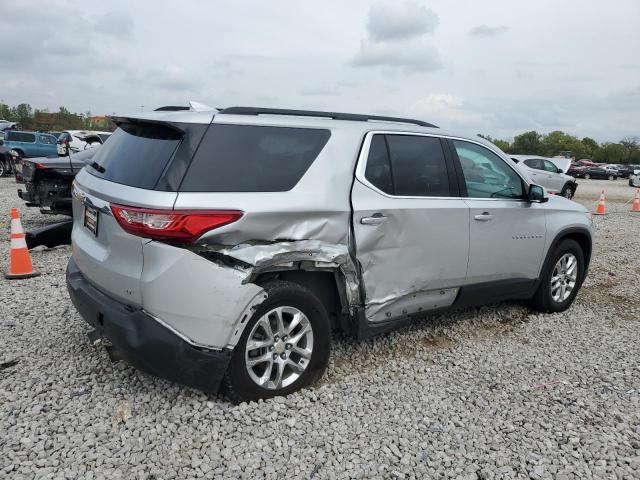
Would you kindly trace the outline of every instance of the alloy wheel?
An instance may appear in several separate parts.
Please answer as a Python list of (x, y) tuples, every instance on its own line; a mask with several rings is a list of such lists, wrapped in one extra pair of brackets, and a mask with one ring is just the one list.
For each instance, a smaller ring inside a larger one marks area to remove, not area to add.
[(567, 300), (576, 286), (578, 271), (578, 262), (576, 256), (572, 253), (564, 253), (557, 262), (554, 268), (551, 279), (551, 296), (556, 303), (561, 303)]
[(245, 360), (246, 370), (253, 382), (265, 389), (276, 390), (289, 386), (301, 376), (309, 364), (313, 351), (313, 329), (307, 316), (299, 309), (289, 306), (281, 306), (271, 310), (261, 317), (253, 327), (247, 339), (245, 350)]

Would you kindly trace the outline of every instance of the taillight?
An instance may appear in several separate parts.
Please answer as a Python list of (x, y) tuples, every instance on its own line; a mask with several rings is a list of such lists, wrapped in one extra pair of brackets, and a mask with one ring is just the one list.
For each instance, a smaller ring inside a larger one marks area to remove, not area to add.
[(111, 209), (117, 221), (124, 230), (131, 234), (153, 239), (187, 244), (192, 243), (206, 232), (236, 221), (244, 214), (240, 211), (230, 210), (169, 210), (151, 209), (111, 204)]
[(42, 163), (37, 162), (36, 164), (35, 162), (35, 168), (43, 170), (43, 169), (47, 169), (50, 168), (46, 165)]

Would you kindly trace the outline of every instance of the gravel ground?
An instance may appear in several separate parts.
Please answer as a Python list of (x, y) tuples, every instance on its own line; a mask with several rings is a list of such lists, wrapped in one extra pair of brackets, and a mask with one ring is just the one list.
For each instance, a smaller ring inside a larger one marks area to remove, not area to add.
[[(71, 248), (39, 249), (31, 254), (41, 277), (11, 282), (2, 279), (0, 314), (0, 478), (134, 478), (138, 479), (205, 478), (508, 478), (640, 478), (640, 282), (640, 217), (624, 213), (633, 190), (627, 186), (618, 203), (609, 200), (611, 215), (595, 218), (596, 249), (589, 277), (570, 311), (552, 315), (535, 314), (519, 304), (506, 304), (435, 316), (395, 333), (360, 343), (336, 336), (329, 370), (319, 385), (285, 398), (237, 406), (147, 375), (125, 365), (110, 363), (105, 351), (90, 344), (85, 335), (88, 328), (71, 306), (65, 287), (64, 270)], [(0, 205), (6, 214), (11, 206), (20, 206), (26, 228), (54, 221), (20, 205), (12, 180), (0, 178)], [(623, 182), (581, 181), (577, 200), (591, 205), (604, 185), (611, 189)], [(8, 236), (3, 228), (0, 254), (7, 259)]]

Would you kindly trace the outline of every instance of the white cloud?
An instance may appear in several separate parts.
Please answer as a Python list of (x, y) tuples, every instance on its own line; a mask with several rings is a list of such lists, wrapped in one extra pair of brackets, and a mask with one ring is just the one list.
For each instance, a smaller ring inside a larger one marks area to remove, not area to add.
[(407, 110), (411, 115), (418, 116), (445, 128), (476, 129), (484, 127), (492, 121), (488, 114), (478, 112), (466, 106), (463, 98), (455, 95), (440, 93), (434, 93), (421, 98), (411, 105)]
[(370, 8), (367, 28), (371, 41), (376, 42), (394, 40), (402, 40), (412, 38), (433, 32), (438, 25), (439, 19), (437, 15), (423, 4), (413, 1), (378, 2)]
[(407, 43), (398, 44), (396, 43), (376, 43), (366, 40), (361, 43), (360, 52), (352, 59), (352, 65), (365, 67), (378, 66), (396, 68), (409, 73), (418, 73), (432, 72), (441, 69), (443, 65), (438, 52), (434, 47), (423, 42)]
[(484, 24), (471, 28), (469, 34), (473, 36), (488, 37), (492, 37), (502, 33), (509, 31), (509, 27), (503, 25), (497, 26), (492, 27)]
[(423, 37), (428, 33), (432, 33), (438, 25), (439, 21), (438, 16), (423, 4), (412, 1), (376, 3), (370, 8), (367, 27), (368, 37), (361, 42), (360, 50), (350, 62), (351, 66), (364, 67), (383, 67), (400, 70), (407, 73), (424, 73), (436, 71), (443, 67), (438, 50), (432, 45), (425, 42)]

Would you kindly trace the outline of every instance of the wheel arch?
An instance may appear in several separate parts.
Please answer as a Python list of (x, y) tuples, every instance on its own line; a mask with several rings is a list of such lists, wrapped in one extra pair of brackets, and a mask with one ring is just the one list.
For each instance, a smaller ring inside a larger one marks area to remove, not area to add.
[(317, 269), (309, 270), (300, 268), (296, 269), (265, 271), (260, 273), (252, 282), (258, 285), (262, 285), (273, 280), (280, 280), (292, 282), (308, 289), (315, 294), (325, 307), (330, 319), (332, 329), (345, 329), (349, 310), (348, 304), (345, 293), (344, 281), (340, 272), (335, 269)]
[(589, 267), (592, 250), (592, 236), (588, 229), (577, 227), (564, 229), (557, 233), (552, 242), (550, 242), (538, 279), (538, 283), (539, 283), (543, 275), (544, 270), (547, 266), (550, 258), (556, 246), (562, 241), (566, 239), (570, 239), (576, 241), (580, 246), (583, 252), (585, 267), (584, 277), (586, 276)]

